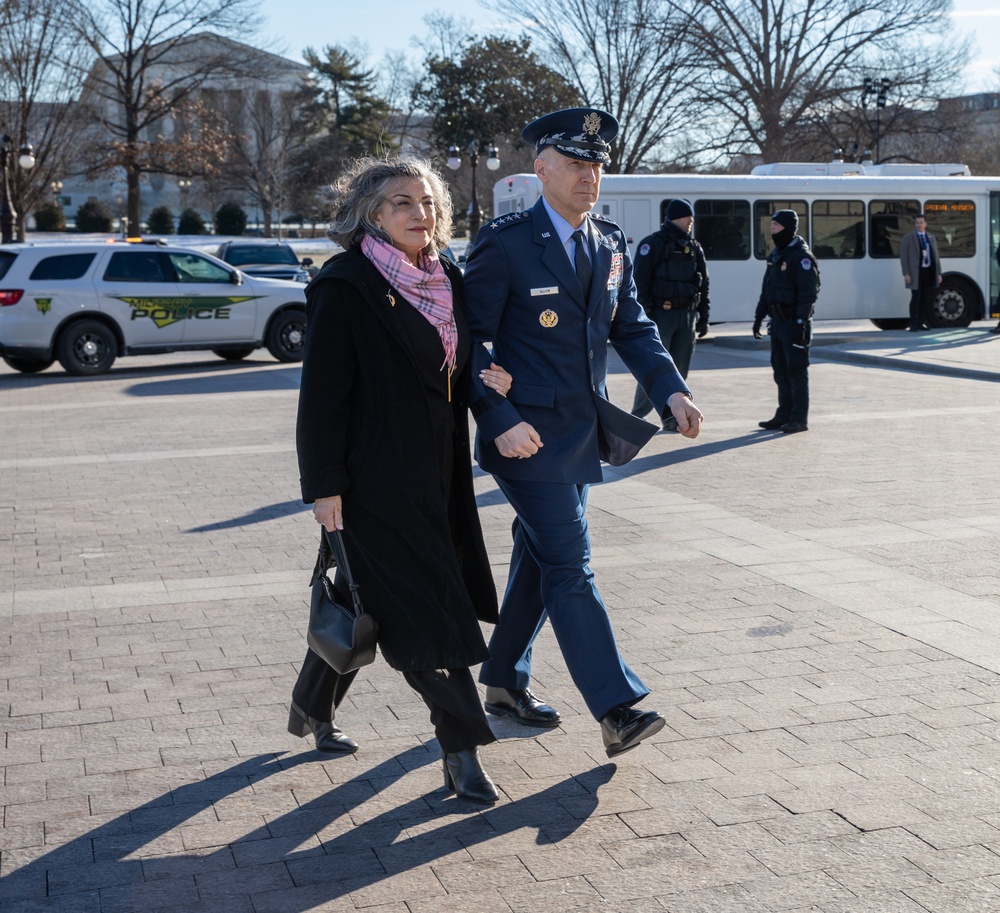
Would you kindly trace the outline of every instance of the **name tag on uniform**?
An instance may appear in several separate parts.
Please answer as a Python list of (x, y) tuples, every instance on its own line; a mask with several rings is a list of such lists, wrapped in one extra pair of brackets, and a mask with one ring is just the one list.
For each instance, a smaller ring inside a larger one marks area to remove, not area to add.
[(556, 295), (559, 293), (558, 287), (544, 287), (542, 288), (534, 288), (530, 290), (530, 295), (533, 297), (539, 296)]

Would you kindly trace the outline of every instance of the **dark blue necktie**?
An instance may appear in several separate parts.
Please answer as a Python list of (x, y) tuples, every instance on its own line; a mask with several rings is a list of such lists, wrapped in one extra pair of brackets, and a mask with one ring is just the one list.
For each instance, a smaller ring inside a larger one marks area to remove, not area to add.
[(585, 300), (589, 298), (593, 273), (591, 264), (585, 248), (587, 241), (583, 231), (579, 229), (574, 232), (572, 236), (576, 243), (574, 255), (575, 270), (583, 290)]

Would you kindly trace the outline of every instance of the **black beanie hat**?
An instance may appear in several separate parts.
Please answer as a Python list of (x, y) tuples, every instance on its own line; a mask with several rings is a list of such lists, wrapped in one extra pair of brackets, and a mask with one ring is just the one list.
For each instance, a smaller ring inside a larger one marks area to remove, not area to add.
[(672, 221), (686, 217), (694, 217), (694, 211), (691, 205), (687, 200), (679, 199), (673, 199), (667, 205), (665, 217), (667, 221)]
[(786, 209), (775, 212), (771, 217), (772, 221), (779, 223), (784, 228), (796, 232), (798, 225), (798, 216), (795, 211)]

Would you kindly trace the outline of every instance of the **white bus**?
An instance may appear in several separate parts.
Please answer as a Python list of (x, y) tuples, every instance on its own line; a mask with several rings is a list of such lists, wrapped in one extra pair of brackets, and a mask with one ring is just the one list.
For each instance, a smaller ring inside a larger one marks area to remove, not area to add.
[[(816, 319), (867, 318), (883, 330), (906, 327), (910, 292), (905, 288), (899, 261), (900, 237), (913, 229), (912, 216), (924, 212), (939, 245), (944, 281), (937, 294), (930, 324), (936, 327), (968, 326), (971, 321), (996, 316), (998, 269), (995, 257), (1000, 229), (1000, 177), (973, 177), (965, 165), (861, 165), (834, 161), (826, 164), (784, 163), (760, 166), (750, 176), (676, 174), (604, 175), (596, 210), (623, 226), (634, 257), (636, 244), (662, 224), (667, 203), (675, 197), (690, 200), (695, 212), (694, 235), (704, 247), (710, 270), (712, 322), (752, 320), (757, 301), (770, 242), (770, 214), (779, 209), (794, 209), (800, 217), (799, 233), (807, 240), (819, 264), (822, 284)], [(514, 173), (494, 185), (494, 217), (531, 207), (540, 196), (542, 186), (534, 175)]]

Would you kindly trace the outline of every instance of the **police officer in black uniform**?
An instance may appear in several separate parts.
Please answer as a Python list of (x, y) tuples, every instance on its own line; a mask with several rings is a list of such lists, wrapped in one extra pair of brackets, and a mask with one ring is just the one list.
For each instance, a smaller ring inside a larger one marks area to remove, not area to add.
[(814, 257), (804, 239), (796, 234), (799, 218), (793, 210), (781, 210), (774, 213), (770, 228), (775, 247), (768, 257), (760, 298), (756, 308), (753, 335), (759, 339), (764, 318), (770, 317), (771, 359), (774, 379), (778, 389), (778, 405), (774, 418), (758, 423), (761, 428), (789, 433), (807, 431), (809, 402), (808, 369), (814, 307), (820, 287), (820, 279)]
[[(709, 314), (709, 277), (703, 247), (690, 236), (695, 214), (688, 200), (675, 199), (668, 202), (663, 225), (659, 230), (641, 241), (637, 250), (633, 274), (639, 303), (656, 324), (663, 345), (670, 353), (682, 378), (687, 378), (696, 337), (703, 337), (708, 332)], [(637, 385), (631, 412), (638, 417), (645, 417), (653, 408), (641, 385)], [(664, 431), (677, 431), (677, 420), (671, 414), (663, 422)]]

